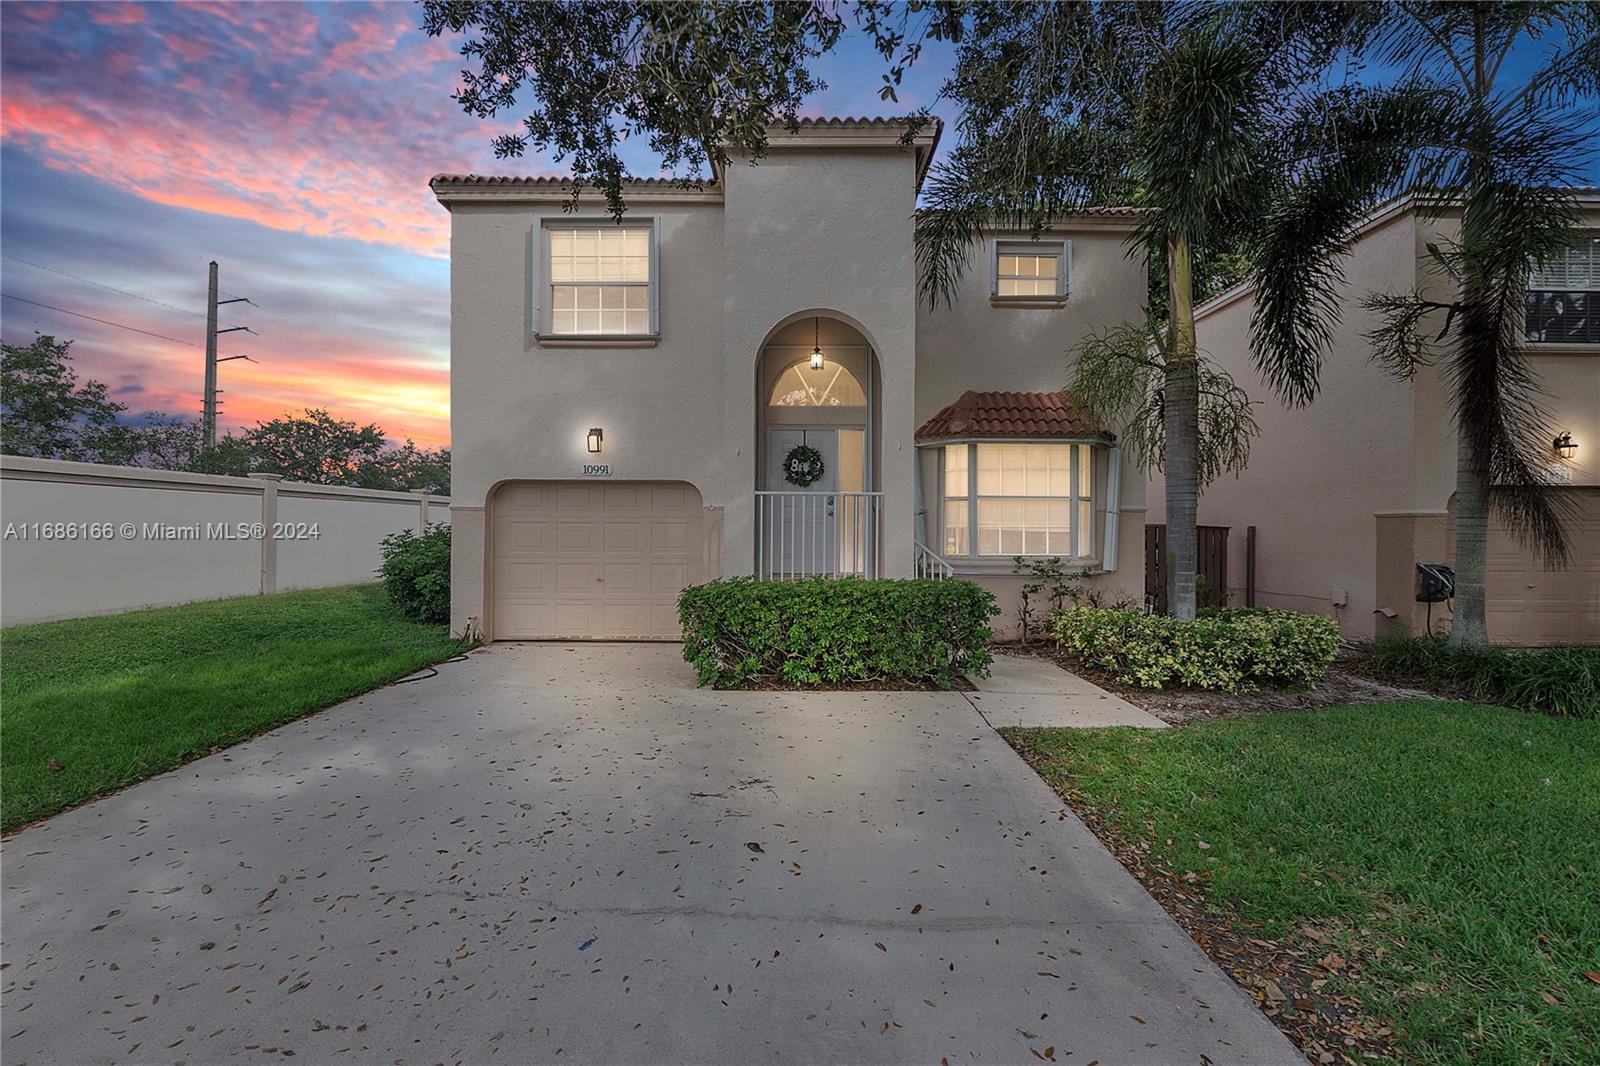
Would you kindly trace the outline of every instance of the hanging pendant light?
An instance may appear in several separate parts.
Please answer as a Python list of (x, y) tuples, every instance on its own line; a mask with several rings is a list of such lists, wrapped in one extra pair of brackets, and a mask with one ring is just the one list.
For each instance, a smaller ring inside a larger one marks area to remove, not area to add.
[(814, 318), (814, 347), (810, 357), (809, 367), (813, 371), (822, 371), (825, 367), (824, 355), (820, 347), (820, 318)]

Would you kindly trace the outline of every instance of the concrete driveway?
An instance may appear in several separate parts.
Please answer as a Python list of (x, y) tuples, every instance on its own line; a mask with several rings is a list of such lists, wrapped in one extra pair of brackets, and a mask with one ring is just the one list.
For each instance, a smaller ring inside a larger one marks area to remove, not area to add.
[(259, 1061), (267, 1057), (343, 1063), (1034, 1062), (1049, 1049), (1064, 1064), (1291, 1063), (1304, 1061), (996, 735), (961, 693), (719, 693), (695, 689), (674, 645), (493, 645), (425, 680), (384, 689), (24, 831), (4, 843), (3, 1055), (6, 1064)]

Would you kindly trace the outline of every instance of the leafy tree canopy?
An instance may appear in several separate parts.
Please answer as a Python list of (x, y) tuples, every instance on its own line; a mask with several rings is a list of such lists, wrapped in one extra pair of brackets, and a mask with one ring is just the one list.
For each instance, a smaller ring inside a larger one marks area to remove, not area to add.
[(622, 185), (629, 173), (618, 152), (627, 139), (643, 137), (669, 170), (682, 174), (686, 185), (706, 180), (705, 164), (727, 165), (729, 147), (760, 154), (766, 145), (766, 127), (777, 120), (794, 126), (801, 101), (824, 84), (812, 71), (811, 63), (835, 45), (844, 26), (837, 4), (792, 0), (768, 3), (629, 2), (509, 3), (496, 0), (424, 0), (422, 27), (431, 35), (464, 34), (461, 53), (477, 67), (466, 70), (455, 97), (468, 114), (487, 119), (527, 106), (520, 130), (495, 137), (494, 148), (499, 157), (519, 157), (531, 146), (567, 164), (577, 185), (601, 188), (613, 213), (623, 212)]
[(71, 341), (58, 341), (51, 335), (40, 335), (29, 345), (0, 344), (0, 405), (4, 405), (0, 426), (0, 451), (14, 455), (90, 462), (127, 463), (137, 448), (134, 431), (119, 421), (127, 406), (109, 398), (107, 385), (93, 379), (81, 381), (71, 363)]

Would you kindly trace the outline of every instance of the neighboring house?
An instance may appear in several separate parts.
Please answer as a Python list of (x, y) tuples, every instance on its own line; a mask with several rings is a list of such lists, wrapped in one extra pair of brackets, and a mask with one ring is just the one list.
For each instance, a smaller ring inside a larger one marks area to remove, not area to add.
[[(1459, 222), (1422, 215), (1408, 198), (1383, 205), (1361, 226), (1345, 268), (1341, 324), (1323, 366), (1320, 391), (1310, 407), (1291, 411), (1275, 401), (1252, 366), (1247, 335), (1254, 305), (1248, 284), (1226, 292), (1197, 309), (1199, 346), (1262, 402), (1257, 413), (1262, 432), (1240, 477), (1226, 476), (1206, 489), (1199, 506), (1200, 523), (1229, 526), (1227, 571), (1232, 603), (1245, 603), (1247, 529), (1255, 526), (1254, 602), (1334, 615), (1349, 638), (1368, 638), (1388, 632), (1423, 633), (1430, 611), (1414, 599), (1417, 562), (1453, 562), (1451, 507), (1456, 477), (1456, 439), (1450, 390), (1439, 368), (1425, 370), (1407, 384), (1371, 361), (1368, 334), (1377, 320), (1360, 305), (1368, 294), (1422, 291), (1433, 299), (1450, 300), (1452, 282), (1435, 268), (1426, 245), (1447, 243)], [(1531, 552), (1491, 519), (1486, 617), (1491, 641), (1522, 644), (1600, 641), (1600, 196), (1583, 194), (1584, 220), (1566, 257), (1534, 279), (1525, 326), (1531, 364), (1543, 383), (1552, 439), (1539, 441), (1576, 519), (1570, 530), (1571, 563), (1562, 571), (1545, 571)], [(1148, 490), (1152, 524), (1164, 520), (1163, 488), (1159, 474)], [(1430, 612), (1435, 631), (1448, 626), (1448, 607), (1439, 603)], [(1564, 458), (1554, 444), (1557, 433), (1577, 448)]]
[(770, 150), (754, 167), (738, 161), (701, 191), (651, 179), (629, 183), (620, 225), (593, 193), (569, 212), (570, 186), (558, 179), (439, 175), (430, 186), (452, 215), (453, 628), (477, 627), (489, 638), (677, 637), (675, 597), (684, 585), (727, 575), (969, 575), (998, 590), (1009, 621), (1020, 579), (1011, 576), (1013, 555), (1059, 555), (1096, 573), (1089, 581), (1110, 597), (1143, 598), (1144, 478), (1120, 457), (1114, 436), (1080, 416), (1061, 392), (1069, 349), (1091, 330), (1142, 318), (1146, 264), (1126, 245), (1136, 215), (1121, 208), (1092, 212), (1030, 240), (1018, 233), (976, 246), (954, 307), (933, 309), (918, 300), (913, 238), (916, 197), (940, 132), (936, 123), (905, 144), (906, 124), (890, 119), (816, 119), (772, 132)]

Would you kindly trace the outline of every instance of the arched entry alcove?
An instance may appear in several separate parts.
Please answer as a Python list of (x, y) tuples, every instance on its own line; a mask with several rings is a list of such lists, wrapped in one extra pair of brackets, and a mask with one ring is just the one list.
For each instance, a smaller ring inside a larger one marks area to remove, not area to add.
[(878, 485), (878, 374), (872, 345), (862, 332), (838, 318), (821, 313), (795, 318), (772, 332), (761, 348), (756, 376), (757, 573), (764, 576), (877, 575), (880, 516)]

